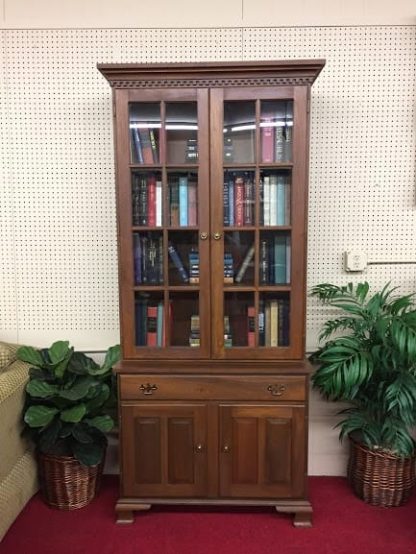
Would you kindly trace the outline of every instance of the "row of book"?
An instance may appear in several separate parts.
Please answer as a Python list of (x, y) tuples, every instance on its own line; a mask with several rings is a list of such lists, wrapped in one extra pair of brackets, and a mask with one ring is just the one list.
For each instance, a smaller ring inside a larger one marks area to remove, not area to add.
[(164, 320), (164, 306), (163, 301), (156, 303), (149, 303), (147, 298), (140, 298), (142, 297), (136, 299), (135, 306), (135, 332), (135, 341), (137, 346), (142, 346), (161, 347), (166, 346), (166, 342)]
[(158, 285), (163, 283), (163, 235), (157, 236), (151, 233), (133, 233), (133, 250), (134, 272), (134, 281), (135, 285), (147, 284), (150, 285)]
[(259, 258), (260, 274), (260, 283), (273, 285), (280, 284), (289, 284), (291, 279), (291, 239), (290, 235), (276, 234), (274, 236), (260, 240), (260, 254)]
[(148, 174), (133, 174), (132, 205), (132, 220), (134, 226), (139, 226), (162, 227), (162, 183), (160, 179), (157, 179), (156, 174), (150, 173)]
[(255, 189), (253, 181), (249, 175), (227, 175), (227, 172), (224, 179), (223, 193), (224, 219), (224, 226), (247, 226), (254, 225), (255, 219)]
[(285, 298), (261, 301), (259, 308), (259, 346), (272, 347), (289, 346), (290, 320), (289, 321), (290, 311), (289, 300)]
[(197, 214), (198, 210), (198, 195), (196, 178), (192, 176), (184, 176), (169, 175), (169, 182), (170, 217), (170, 225), (177, 227), (196, 226), (198, 222)]
[(268, 175), (264, 175), (260, 184), (261, 198), (263, 199), (261, 211), (262, 219), (263, 226), (275, 226), (290, 225), (291, 189), (288, 176), (281, 174), (272, 174)]
[(265, 117), (261, 124), (261, 139), (262, 163), (285, 162), (291, 162), (293, 154), (293, 119), (275, 119), (271, 116)]
[(150, 164), (159, 163), (159, 153), (158, 134), (155, 129), (144, 127), (142, 123), (137, 123), (131, 122), (130, 125), (132, 158), (133, 162), (141, 164)]

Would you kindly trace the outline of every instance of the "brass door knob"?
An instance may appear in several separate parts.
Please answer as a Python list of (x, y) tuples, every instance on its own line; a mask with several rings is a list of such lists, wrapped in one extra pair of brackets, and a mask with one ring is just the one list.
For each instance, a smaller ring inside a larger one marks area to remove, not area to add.
[(222, 234), (218, 232), (216, 232), (215, 234), (214, 232), (213, 238), (216, 240), (220, 240), (222, 236)]
[(207, 240), (208, 236), (208, 233), (206, 232), (201, 232), (200, 235), (200, 239), (203, 240)]
[(229, 453), (230, 451), (230, 449), (229, 444), (228, 446), (227, 444), (223, 446), (222, 451), (225, 453)]

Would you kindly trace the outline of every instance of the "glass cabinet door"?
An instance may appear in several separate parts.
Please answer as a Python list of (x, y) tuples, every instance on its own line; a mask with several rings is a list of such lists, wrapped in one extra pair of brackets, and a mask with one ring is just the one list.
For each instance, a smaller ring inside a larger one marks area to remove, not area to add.
[(301, 198), (306, 181), (305, 157), (306, 153), (306, 96), (295, 91), (294, 86), (272, 89), (257, 88), (216, 90), (212, 92), (213, 125), (219, 135), (210, 139), (221, 143), (216, 159), (211, 160), (212, 212), (211, 224), (213, 236), (212, 258), (221, 258), (222, 270), (213, 276), (213, 291), (215, 328), (214, 332), (215, 356), (229, 358), (253, 357), (260, 358), (292, 358), (301, 357), (303, 336), (303, 314), (299, 308), (304, 291), (305, 206), (297, 206), (297, 197)]
[(209, 313), (208, 295), (204, 292), (209, 286), (209, 278), (202, 268), (208, 266), (209, 245), (208, 236), (209, 225), (208, 212), (201, 207), (209, 205), (208, 163), (207, 94), (203, 92), (165, 90), (153, 94), (151, 100), (141, 91), (128, 91), (123, 111), (126, 126), (120, 125), (124, 136), (116, 138), (130, 145), (117, 161), (120, 177), (120, 206), (130, 206), (129, 213), (121, 214), (119, 224), (122, 229), (120, 273), (126, 285), (122, 287), (121, 310), (124, 334), (123, 341), (126, 357), (162, 358), (168, 357), (207, 357), (210, 348)]

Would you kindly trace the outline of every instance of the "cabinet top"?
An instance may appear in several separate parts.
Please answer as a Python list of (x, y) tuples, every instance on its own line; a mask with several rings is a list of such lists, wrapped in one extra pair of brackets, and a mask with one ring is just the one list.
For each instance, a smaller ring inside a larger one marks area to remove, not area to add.
[(182, 63), (126, 64), (97, 64), (98, 69), (114, 88), (209, 87), (248, 86), (311, 85), (317, 77), (325, 65), (325, 60), (321, 59), (311, 60), (287, 60), (279, 61), (273, 60), (259, 61), (219, 62)]

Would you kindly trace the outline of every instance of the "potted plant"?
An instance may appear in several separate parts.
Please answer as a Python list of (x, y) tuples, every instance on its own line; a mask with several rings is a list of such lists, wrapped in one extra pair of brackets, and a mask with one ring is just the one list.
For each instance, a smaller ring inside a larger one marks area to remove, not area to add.
[(90, 502), (97, 491), (101, 476), (107, 443), (106, 433), (114, 427), (114, 421), (110, 411), (114, 405), (114, 390), (112, 384), (112, 367), (120, 359), (120, 349), (118, 345), (108, 349), (102, 367), (82, 352), (77, 352), (65, 341), (57, 341), (48, 349), (37, 349), (25, 346), (20, 348), (17, 353), (18, 358), (32, 365), (29, 372), (29, 379), (26, 389), (26, 401), (24, 411), (24, 432), (29, 435), (36, 447), (41, 489), (44, 499), (49, 505), (69, 510), (84, 506)]
[(312, 378), (313, 385), (328, 399), (347, 402), (350, 406), (340, 412), (344, 417), (339, 424), (341, 441), (347, 435), (350, 439), (351, 449), (348, 471), (348, 477), (355, 493), (361, 498), (374, 505), (395, 506), (403, 504), (409, 497), (415, 482), (415, 441), (411, 433), (416, 423), (416, 310), (413, 300), (414, 294), (397, 296), (389, 283), (380, 291), (370, 295), (368, 282), (338, 287), (332, 284), (320, 284), (312, 288), (311, 294), (330, 307), (337, 309), (337, 313), (324, 324), (319, 339), (325, 343), (310, 358), (319, 364)]

